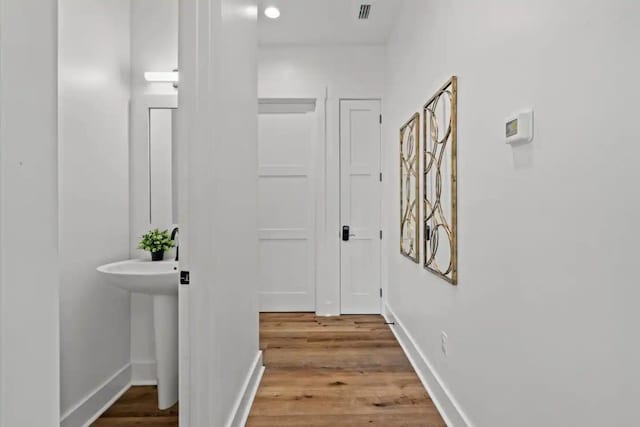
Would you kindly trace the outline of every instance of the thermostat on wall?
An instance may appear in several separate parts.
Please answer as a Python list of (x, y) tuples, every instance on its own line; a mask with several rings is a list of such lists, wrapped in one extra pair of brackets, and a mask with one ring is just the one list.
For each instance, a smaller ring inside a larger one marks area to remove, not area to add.
[(509, 117), (506, 121), (505, 131), (506, 143), (520, 143), (533, 141), (533, 110), (528, 110)]

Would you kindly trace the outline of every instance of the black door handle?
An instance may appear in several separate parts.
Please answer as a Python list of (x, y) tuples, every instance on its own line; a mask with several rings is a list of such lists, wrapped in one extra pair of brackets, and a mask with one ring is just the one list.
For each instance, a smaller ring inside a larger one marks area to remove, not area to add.
[(342, 227), (342, 240), (345, 241), (349, 241), (350, 231), (350, 227), (347, 225), (346, 225)]

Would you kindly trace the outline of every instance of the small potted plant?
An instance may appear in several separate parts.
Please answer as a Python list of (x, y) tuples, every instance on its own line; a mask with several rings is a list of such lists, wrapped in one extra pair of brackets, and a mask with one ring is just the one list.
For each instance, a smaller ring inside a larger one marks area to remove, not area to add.
[(151, 252), (152, 261), (162, 261), (164, 257), (164, 251), (165, 251), (175, 246), (175, 242), (171, 238), (168, 230), (161, 231), (157, 228), (150, 231), (143, 235), (138, 247), (140, 249)]

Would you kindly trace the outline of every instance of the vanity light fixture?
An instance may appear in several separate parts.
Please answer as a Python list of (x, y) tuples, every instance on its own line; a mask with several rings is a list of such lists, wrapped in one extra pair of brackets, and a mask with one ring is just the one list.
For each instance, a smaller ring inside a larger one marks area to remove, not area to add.
[(270, 7), (265, 8), (264, 12), (265, 16), (271, 19), (276, 19), (280, 16), (280, 12), (278, 8), (273, 6), (268, 6)]
[(145, 80), (149, 82), (159, 82), (172, 83), (175, 89), (177, 88), (177, 84), (179, 80), (179, 75), (178, 70), (174, 70), (170, 72), (145, 72), (144, 75)]

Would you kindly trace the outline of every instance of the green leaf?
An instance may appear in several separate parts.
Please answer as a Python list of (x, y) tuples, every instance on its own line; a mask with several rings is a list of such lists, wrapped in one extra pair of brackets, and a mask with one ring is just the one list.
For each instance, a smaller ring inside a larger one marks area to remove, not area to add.
[(138, 246), (139, 249), (143, 249), (152, 252), (165, 251), (175, 246), (175, 242), (171, 240), (169, 231), (167, 230), (160, 231), (160, 230), (156, 228), (147, 232), (142, 236)]

